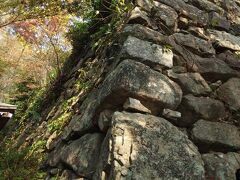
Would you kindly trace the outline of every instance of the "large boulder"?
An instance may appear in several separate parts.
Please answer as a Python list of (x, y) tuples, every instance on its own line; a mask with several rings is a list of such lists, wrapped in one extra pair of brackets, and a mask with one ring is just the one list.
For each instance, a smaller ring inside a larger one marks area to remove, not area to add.
[(224, 61), (232, 68), (239, 71), (240, 69), (240, 61), (239, 54), (234, 53), (229, 50), (228, 51), (221, 53), (217, 55), (218, 58), (223, 60)]
[(57, 151), (56, 152), (56, 156), (59, 156), (59, 161), (64, 164), (71, 168), (77, 175), (89, 178), (91, 178), (95, 171), (97, 162), (98, 162), (101, 145), (104, 138), (104, 135), (99, 133), (95, 133), (91, 134), (87, 134), (82, 137), (79, 139), (72, 142), (66, 146), (65, 146)]
[(192, 52), (181, 46), (176, 43), (173, 36), (169, 36), (168, 38), (165, 38), (166, 43), (171, 45), (172, 46), (174, 50), (183, 60), (181, 60), (188, 68), (189, 70), (200, 73), (204, 78), (205, 79), (209, 81), (214, 82), (218, 80), (226, 80), (232, 77), (235, 77), (240, 75), (240, 73), (230, 68), (223, 60), (212, 57), (210, 58), (204, 58), (192, 53)]
[(144, 63), (151, 66), (159, 65), (170, 68), (173, 66), (173, 55), (172, 51), (161, 46), (147, 41), (141, 40), (135, 37), (131, 36), (130, 35), (124, 43), (122, 53), (122, 58), (126, 59), (130, 58)]
[(200, 73), (206, 80), (213, 82), (218, 80), (222, 80), (224, 81), (228, 79), (229, 78), (239, 76), (239, 72), (232, 69), (226, 64), (223, 60), (215, 58), (202, 58), (198, 56), (194, 55), (193, 56), (189, 56), (195, 59), (187, 65), (194, 67), (195, 65), (194, 69), (195, 71)]
[(172, 8), (162, 3), (155, 1), (154, 0), (155, 9), (154, 7), (155, 12), (154, 17), (155, 15), (155, 18), (162, 20), (164, 23), (168, 28), (173, 28), (173, 30), (176, 25), (178, 15), (176, 11)]
[(152, 114), (159, 114), (163, 108), (176, 109), (181, 101), (182, 95), (182, 91), (180, 87), (166, 76), (160, 73), (153, 70), (149, 67), (141, 63), (130, 60), (125, 60), (120, 63), (114, 71), (110, 73), (100, 87), (87, 98), (80, 109), (81, 114), (74, 116), (64, 133), (64, 139), (66, 139), (70, 136), (75, 133), (80, 134), (94, 128), (97, 124), (98, 116), (101, 111), (109, 107), (121, 107), (129, 96), (140, 100), (142, 104), (150, 110)]
[(239, 131), (237, 127), (229, 124), (216, 122), (212, 122), (203, 120), (200, 120), (195, 123), (193, 128), (192, 131), (192, 136), (193, 140), (198, 146), (201, 151), (205, 152), (209, 152), (209, 150), (214, 150), (222, 152), (233, 151), (240, 150), (240, 135)]
[(210, 39), (214, 41), (217, 45), (217, 46), (228, 49), (239, 51), (240, 49), (240, 37), (232, 35), (232, 34), (222, 31), (212, 30), (208, 30), (208, 32)]
[(238, 180), (239, 179), (239, 175), (237, 179), (237, 172), (240, 168), (240, 154), (232, 152), (230, 152), (226, 154), (220, 153), (213, 153), (203, 154), (202, 156), (203, 162), (204, 160), (206, 175), (206, 179), (210, 179), (227, 180), (234, 180), (234, 179)]
[(227, 82), (220, 86), (220, 87), (217, 91), (218, 97), (222, 100), (227, 104), (228, 104), (231, 109), (235, 110), (239, 110), (240, 108), (240, 79), (238, 78), (232, 78), (227, 81)]
[(215, 50), (212, 45), (212, 44), (207, 41), (194, 36), (190, 34), (176, 33), (172, 35), (176, 42), (177, 43), (180, 45), (185, 46), (187, 48), (188, 48), (195, 53), (200, 55), (201, 56), (211, 56), (215, 54)]
[(229, 20), (228, 21), (226, 17), (222, 16), (219, 14), (215, 12), (211, 12), (209, 16), (210, 16), (209, 25), (215, 28), (220, 30), (224, 30), (228, 31), (230, 29), (231, 25), (230, 21)]
[(181, 101), (182, 95), (182, 91), (180, 87), (166, 76), (160, 73), (153, 70), (149, 67), (141, 63), (130, 60), (125, 60), (118, 65), (118, 66), (105, 80), (102, 85), (99, 89), (98, 99), (104, 99), (106, 96), (105, 102), (115, 105), (122, 105), (128, 97), (136, 98), (136, 99), (140, 100), (142, 104), (150, 110), (151, 110), (152, 114), (158, 114), (163, 108), (167, 107), (171, 109), (176, 109)]
[(221, 7), (214, 3), (210, 1), (206, 0), (190, 0), (187, 2), (189, 2), (193, 4), (197, 7), (199, 7), (199, 9), (203, 9), (208, 12), (214, 12), (223, 13), (224, 11)]
[(171, 70), (168, 71), (168, 76), (172, 79), (179, 84), (182, 89), (184, 94), (202, 95), (205, 95), (211, 92), (211, 89), (207, 83), (199, 73), (181, 73), (179, 74), (175, 73)]
[(190, 126), (198, 120), (200, 119), (204, 119), (212, 121), (216, 121), (225, 117), (226, 113), (223, 103), (217, 100), (211, 98), (205, 97), (196, 97), (192, 95), (187, 95), (183, 97), (183, 99), (181, 105), (179, 106), (179, 110), (182, 114), (182, 118), (178, 121), (177, 125), (182, 126)]
[(121, 34), (121, 36), (123, 40), (124, 41), (128, 36), (132, 36), (142, 40), (146, 40), (154, 43), (157, 44), (161, 43), (165, 38), (165, 36), (159, 32), (157, 31), (155, 31), (145, 26), (138, 24), (129, 24), (125, 26)]
[[(204, 169), (201, 157), (195, 145), (189, 140), (187, 136), (166, 120), (161, 118), (150, 115), (145, 115), (136, 113), (116, 112), (113, 116), (111, 134), (109, 142), (109, 149), (101, 152), (106, 153), (110, 151), (111, 155), (109, 156), (105, 153), (105, 164), (103, 160), (97, 171), (99, 180), (104, 175), (106, 179), (116, 180), (125, 179), (136, 179), (140, 180), (151, 179), (160, 179), (164, 177), (164, 179), (183, 179), (181, 180), (190, 179), (204, 179)], [(106, 167), (108, 163), (108, 172)], [(110, 165), (108, 160), (110, 157)]]
[(187, 17), (191, 20), (191, 23), (196, 24), (201, 26), (205, 26), (207, 24), (208, 18), (208, 14), (205, 12), (192, 5), (185, 3), (185, 1), (181, 0), (157, 0), (160, 2), (169, 6), (173, 8), (179, 13)]

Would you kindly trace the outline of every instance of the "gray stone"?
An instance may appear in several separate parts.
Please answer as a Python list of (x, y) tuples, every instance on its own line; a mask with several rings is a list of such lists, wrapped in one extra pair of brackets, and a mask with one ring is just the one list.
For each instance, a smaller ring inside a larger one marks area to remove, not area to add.
[(205, 29), (200, 27), (198, 27), (192, 26), (188, 28), (188, 32), (189, 32), (195, 36), (205, 40), (208, 40), (209, 39), (207, 35), (205, 33)]
[(175, 111), (168, 109), (163, 109), (163, 111), (162, 116), (167, 119), (171, 121), (175, 121), (174, 122), (179, 120), (181, 117), (181, 113), (177, 111)]
[(160, 65), (171, 68), (173, 65), (173, 55), (172, 51), (161, 46), (150, 42), (141, 40), (137, 38), (130, 36), (129, 36), (125, 42), (124, 41), (122, 56), (126, 59), (128, 58), (137, 60), (151, 66), (156, 65)]
[(231, 6), (232, 4), (230, 0), (209, 0), (214, 3), (218, 6), (222, 8), (227, 11), (231, 10)]
[(183, 66), (173, 66), (172, 71), (173, 72), (178, 74), (183, 73), (187, 73), (187, 68)]
[(226, 115), (225, 109), (223, 103), (217, 100), (211, 98), (205, 97), (196, 97), (192, 95), (187, 95), (185, 96), (184, 96), (181, 104), (179, 107), (178, 112), (179, 110), (182, 114), (182, 118), (178, 122), (180, 126), (190, 126), (198, 120), (200, 119), (204, 119), (214, 121), (225, 117)]
[(55, 140), (58, 136), (57, 132), (56, 131), (51, 135), (50, 136), (47, 141), (46, 146), (46, 147), (48, 150), (52, 150), (56, 144), (55, 145)]
[(208, 18), (208, 14), (205, 12), (201, 10), (196, 7), (186, 3), (182, 0), (157, 0), (160, 2), (169, 6), (173, 8), (179, 13), (189, 18), (193, 24), (199, 25), (201, 26), (205, 26), (207, 24)]
[(222, 14), (224, 13), (224, 9), (223, 9), (219, 6), (214, 3), (207, 0), (188, 0), (189, 2), (193, 4), (200, 9), (208, 12), (214, 12), (212, 11), (217, 12)]
[(154, 7), (155, 12), (154, 17), (157, 18), (158, 18), (163, 21), (165, 25), (169, 28), (171, 28), (175, 29), (177, 19), (178, 15), (176, 11), (172, 8), (161, 3), (156, 1), (154, 1), (155, 9)]
[(203, 56), (211, 56), (215, 54), (215, 50), (211, 44), (209, 42), (194, 36), (190, 34), (175, 33), (173, 36), (173, 37), (177, 44), (185, 46), (187, 48), (188, 48), (195, 53), (200, 55)]
[(210, 26), (211, 26), (215, 28), (215, 29), (224, 30), (228, 31), (229, 30), (231, 25), (230, 21), (227, 20), (226, 17), (223, 17), (219, 15), (219, 14), (215, 12), (212, 12), (209, 14), (210, 18), (210, 22), (209, 20)]
[(61, 171), (61, 170), (57, 168), (54, 168), (52, 169), (48, 172), (52, 175), (56, 175), (60, 173)]
[(195, 123), (193, 128), (192, 130), (192, 134), (193, 142), (195, 142), (198, 146), (201, 152), (208, 152), (211, 150), (222, 152), (233, 151), (240, 150), (240, 134), (237, 127), (229, 124), (216, 122), (212, 122), (203, 120), (200, 120)]
[(182, 89), (184, 94), (204, 95), (205, 95), (211, 92), (211, 89), (207, 83), (202, 77), (199, 73), (185, 73), (177, 74), (170, 71), (172, 70), (168, 71), (168, 76), (172, 79), (179, 84)]
[(214, 91), (219, 88), (222, 84), (222, 82), (223, 81), (219, 80), (215, 82), (210, 84), (210, 86), (212, 90), (213, 91)]
[(138, 24), (132, 24), (130, 25), (126, 25), (121, 34), (124, 37), (121, 39), (125, 40), (128, 36), (133, 36), (139, 39), (146, 40), (158, 44), (163, 41), (164, 41), (165, 37), (165, 36), (157, 31), (155, 31), (145, 26)]
[(136, 6), (137, 5), (143, 9), (149, 12), (150, 12), (153, 7), (154, 6), (152, 1), (150, 0), (136, 0), (135, 4), (136, 2)]
[(234, 23), (239, 24), (240, 22), (239, 18), (240, 14), (240, 9), (238, 0), (215, 0), (213, 1), (217, 1), (218, 4), (227, 11), (226, 15), (228, 19), (232, 21), (232, 23)]
[(135, 112), (150, 113), (152, 112), (148, 109), (142, 104), (141, 103), (139, 100), (135, 99), (130, 97), (130, 99), (129, 97), (125, 103), (124, 102), (123, 108), (126, 110)]
[(110, 172), (111, 168), (111, 161), (112, 163), (111, 156), (112, 158), (111, 150), (111, 146), (112, 146), (110, 138), (111, 138), (112, 134), (111, 135), (112, 129), (109, 129), (105, 138), (102, 144), (100, 152), (99, 159), (96, 169), (96, 170), (93, 176), (93, 180), (105, 180), (109, 179)]
[(239, 168), (240, 170), (240, 154), (232, 152), (230, 152), (226, 154), (220, 153), (213, 153), (203, 154), (202, 156), (205, 166), (206, 175), (206, 179), (210, 179), (227, 180), (232, 180), (236, 179), (236, 173)]
[(162, 179), (163, 177), (166, 179), (204, 179), (204, 169), (200, 154), (197, 149), (187, 136), (170, 123), (164, 119), (149, 115), (138, 114), (138, 113), (115, 112), (113, 118), (113, 122), (111, 134), (113, 134), (110, 139), (111, 161), (110, 173), (108, 179), (114, 179), (118, 180), (123, 179)]
[(206, 31), (208, 32), (210, 39), (216, 43), (217, 45), (217, 46), (233, 50), (239, 51), (240, 49), (240, 37), (232, 35), (232, 34), (222, 31), (212, 30), (211, 30)]
[(77, 177), (75, 173), (70, 170), (64, 170), (60, 178), (60, 180), (75, 180)]
[(104, 136), (103, 135), (98, 133), (93, 133), (95, 134), (87, 134), (82, 137), (79, 139), (72, 142), (67, 146), (64, 148), (60, 154), (62, 154), (61, 158), (61, 162), (72, 168), (75, 173), (80, 176), (85, 176), (83, 177), (91, 178), (94, 173), (96, 169), (96, 165), (98, 161), (101, 144), (103, 140)]
[(234, 77), (239, 76), (239, 72), (230, 68), (225, 62), (219, 59), (213, 58), (202, 58), (197, 56), (193, 56), (194, 60), (191, 64), (191, 61), (189, 65), (190, 67), (192, 63), (194, 67), (193, 69), (195, 70), (195, 71), (200, 73), (204, 78), (205, 79), (212, 82), (219, 80), (223, 80), (224, 81), (232, 77)]
[(131, 14), (128, 21), (129, 24), (142, 24), (147, 26), (151, 26), (149, 27), (153, 26), (151, 25), (151, 21), (148, 17), (147, 13), (144, 11), (140, 10), (140, 8), (139, 7), (135, 7), (131, 12)]
[(125, 60), (120, 63), (114, 71), (108, 75), (100, 87), (96, 91), (91, 93), (83, 103), (80, 109), (81, 114), (73, 117), (73, 118), (65, 130), (63, 136), (64, 139), (68, 139), (75, 133), (82, 134), (88, 130), (93, 129), (97, 123), (98, 118), (99, 114), (103, 109), (107, 109), (109, 107), (117, 107), (121, 106), (125, 102), (128, 97), (132, 97), (140, 100), (142, 104), (150, 110), (152, 114), (157, 114), (161, 112), (163, 108), (169, 108), (175, 110), (180, 103), (182, 96), (182, 92), (181, 88), (167, 77), (153, 70), (149, 67), (141, 63), (130, 60)]
[(218, 98), (219, 98), (225, 102), (231, 109), (235, 110), (239, 110), (240, 108), (240, 79), (238, 78), (232, 78), (227, 81), (227, 82), (220, 86), (221, 87), (217, 90)]
[(62, 165), (61, 162), (61, 158), (63, 154), (64, 150), (65, 147), (66, 149), (66, 144), (62, 142), (60, 143), (58, 143), (56, 147), (57, 148), (55, 148), (51, 151), (48, 153), (48, 157), (47, 160), (44, 165), (47, 167), (53, 167), (51, 168), (59, 167), (59, 169)]
[(165, 39), (166, 43), (172, 46), (174, 50), (179, 56), (188, 68), (188, 70), (195, 71), (193, 72), (198, 72), (207, 80), (213, 82), (221, 79), (222, 80), (226, 80), (229, 78), (239, 76), (239, 72), (232, 69), (223, 61), (219, 59), (215, 58), (203, 58), (193, 53), (185, 48), (184, 48), (176, 43), (175, 42), (173, 36), (171, 36), (167, 38), (169, 39)]
[(178, 23), (178, 28), (183, 29), (187, 29), (189, 26), (189, 20), (186, 18), (181, 16), (180, 18), (179, 16)]
[(63, 132), (62, 137), (65, 140), (67, 140), (76, 133), (81, 134), (79, 133), (83, 134), (87, 131), (95, 127), (95, 124), (93, 123), (93, 119), (97, 109), (100, 104), (98, 104), (97, 93), (96, 91), (92, 91), (84, 101), (79, 109), (80, 112), (84, 112), (80, 114), (74, 114), (69, 124), (65, 128)]
[(230, 28), (232, 34), (237, 35), (235, 36), (240, 36), (240, 24), (237, 24), (233, 23)]
[(221, 53), (217, 55), (218, 58), (223, 60), (224, 61), (232, 68), (239, 71), (240, 69), (240, 55), (236, 53), (234, 53), (228, 50), (228, 51)]
[(106, 132), (110, 126), (111, 124), (111, 119), (114, 112), (111, 110), (105, 109), (107, 110), (102, 111), (99, 116), (98, 123), (98, 125), (101, 131)]
[[(130, 60), (125, 60), (119, 64), (117, 68), (107, 77), (100, 88), (99, 96), (101, 98), (108, 95), (113, 91), (113, 96), (108, 98), (112, 103), (123, 104), (128, 97), (131, 97), (140, 100), (142, 104), (150, 110), (154, 114), (158, 114), (164, 107), (172, 109), (176, 109), (181, 102), (182, 92), (180, 87), (166, 76), (160, 73), (153, 70), (149, 67), (141, 63)], [(108, 92), (110, 88), (111, 92)], [(125, 97), (120, 99), (119, 97)]]

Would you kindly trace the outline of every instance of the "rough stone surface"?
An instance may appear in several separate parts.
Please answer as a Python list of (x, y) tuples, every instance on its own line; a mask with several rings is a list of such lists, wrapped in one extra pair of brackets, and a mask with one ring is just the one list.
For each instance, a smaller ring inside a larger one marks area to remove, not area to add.
[(136, 5), (137, 5), (143, 9), (150, 12), (153, 7), (154, 6), (152, 1), (148, 0), (136, 0)]
[(164, 109), (162, 115), (163, 117), (171, 121), (175, 121), (174, 122), (178, 121), (181, 117), (181, 113), (177, 111), (175, 111), (168, 109)]
[[(181, 102), (182, 92), (180, 87), (166, 76), (160, 73), (155, 71), (141, 63), (136, 62), (131, 60), (124, 60), (105, 80), (100, 88), (99, 94), (103, 97), (108, 92), (110, 88), (120, 103), (122, 101), (118, 98), (122, 95), (127, 95), (128, 97), (132, 97), (140, 100), (143, 105), (150, 109), (153, 114), (155, 114), (161, 110), (161, 106), (163, 107), (167, 107), (172, 109), (176, 109)], [(111, 97), (111, 101), (115, 100)], [(160, 105), (157, 107), (155, 106)]]
[(204, 95), (205, 93), (205, 95), (211, 92), (211, 89), (207, 83), (199, 73), (185, 73), (177, 74), (169, 70), (168, 72), (168, 76), (172, 79), (179, 84), (182, 89), (184, 94), (185, 94)]
[(226, 103), (231, 109), (235, 110), (239, 110), (240, 108), (240, 79), (238, 78), (231, 78), (231, 79), (227, 81), (227, 82), (220, 86), (220, 87), (217, 91), (218, 97)]
[[(59, 162), (55, 164), (63, 163), (72, 169), (77, 175), (82, 176), (89, 178), (91, 178), (95, 171), (98, 160), (101, 144), (103, 140), (104, 136), (103, 135), (98, 133), (93, 133), (95, 134), (87, 134), (82, 137), (79, 139), (72, 142), (67, 146), (64, 146), (53, 154), (51, 155), (54, 156), (54, 155), (58, 157), (55, 160), (55, 162), (59, 161)], [(53, 158), (55, 157), (50, 157)]]
[(110, 138), (111, 138), (112, 134), (111, 135), (112, 129), (109, 129), (102, 144), (99, 157), (99, 160), (97, 165), (96, 170), (93, 176), (93, 180), (97, 180), (102, 179), (104, 180), (109, 178), (111, 169), (111, 156), (112, 158), (111, 150), (111, 146), (112, 146)]
[(123, 58), (127, 59), (128, 58), (137, 60), (147, 64), (151, 66), (152, 65), (156, 65), (158, 64), (167, 67), (171, 68), (173, 65), (173, 54), (171, 50), (165, 49), (161, 46), (150, 42), (141, 40), (137, 38), (130, 36), (129, 36), (125, 42), (123, 46)]
[(221, 152), (232, 151), (240, 150), (240, 134), (238, 128), (235, 126), (224, 123), (206, 121), (204, 120), (200, 120), (195, 123), (193, 128), (192, 131), (192, 135), (193, 141), (197, 144), (198, 144), (199, 149), (204, 152), (208, 152), (210, 150), (216, 150)]
[(239, 51), (240, 49), (240, 37), (235, 36), (229, 33), (222, 31), (212, 30), (208, 30), (208, 32), (210, 36), (211, 40), (215, 41), (215, 42), (217, 45), (218, 46), (229, 49), (234, 50), (235, 50)]
[(57, 137), (57, 132), (56, 131), (51, 135), (50, 136), (47, 141), (46, 146), (46, 147), (48, 150), (52, 150), (55, 145), (55, 141), (54, 141), (58, 136)]
[(173, 36), (168, 36), (170, 37), (166, 40), (168, 44), (170, 44), (173, 48), (181, 57), (183, 65), (185, 64), (188, 68), (189, 69), (195, 72), (199, 72), (204, 78), (205, 79), (212, 82), (212, 81), (216, 81), (220, 79), (222, 80), (226, 80), (229, 78), (239, 76), (239, 72), (232, 69), (222, 60), (212, 57), (214, 58), (204, 58), (192, 53), (192, 52), (175, 43)]
[(234, 179), (238, 180), (236, 176), (236, 172), (240, 169), (240, 154), (232, 152), (230, 152), (226, 154), (220, 153), (213, 153), (203, 154), (202, 156), (205, 166), (206, 175), (206, 179), (210, 179), (229, 180), (234, 180)]
[(186, 16), (191, 20), (193, 24), (195, 24), (203, 26), (207, 24), (208, 18), (208, 14), (201, 10), (196, 7), (186, 3), (184, 1), (180, 0), (157, 0), (160, 2), (169, 6), (173, 8), (177, 11), (185, 16)]
[(105, 109), (107, 110), (102, 111), (99, 116), (98, 123), (98, 125), (101, 131), (106, 132), (110, 126), (111, 124), (111, 120), (113, 113), (113, 111), (111, 110)]
[(211, 56), (215, 54), (215, 50), (211, 44), (209, 42), (202, 39), (196, 37), (190, 34), (175, 33), (173, 36), (176, 42), (177, 43), (191, 49), (194, 53), (204, 56)]
[(96, 98), (96, 96), (97, 94), (96, 91), (92, 92), (91, 92), (82, 104), (80, 108), (80, 112), (85, 112), (81, 114), (75, 114), (72, 118), (69, 124), (64, 130), (62, 137), (62, 138), (67, 140), (68, 139), (77, 132), (77, 133), (82, 132), (82, 134), (93, 128), (94, 128), (93, 119), (94, 116), (96, 112), (96, 110), (99, 104)]
[(182, 118), (178, 121), (180, 126), (190, 126), (195, 122), (200, 119), (204, 119), (212, 121), (216, 121), (217, 120), (225, 117), (226, 113), (225, 114), (225, 109), (223, 103), (217, 100), (211, 98), (205, 97), (196, 97), (192, 95), (187, 95), (183, 97), (183, 99), (181, 105), (179, 106), (179, 110), (182, 114)]
[(213, 58), (202, 58), (197, 56), (193, 56), (194, 60), (193, 59), (192, 64), (190, 61), (189, 65), (196, 66), (195, 68), (196, 72), (199, 72), (206, 80), (213, 81), (222, 80), (226, 80), (229, 78), (239, 76), (239, 72), (232, 69), (223, 61), (219, 59)]
[(192, 2), (190, 3), (194, 4), (201, 9), (208, 12), (214, 12), (223, 13), (224, 11), (221, 7), (210, 1), (206, 0), (190, 0), (187, 2)]
[(157, 31), (155, 31), (145, 26), (138, 24), (133, 24), (129, 25), (126, 25), (124, 29), (123, 28), (122, 36), (124, 37), (123, 40), (125, 40), (128, 36), (132, 36), (142, 40), (151, 41), (149, 42), (159, 43), (164, 40), (165, 36)]
[(139, 7), (135, 7), (132, 11), (130, 16), (129, 18), (129, 22), (127, 23), (132, 24), (141, 24), (149, 26), (151, 26), (151, 22), (147, 15), (147, 13), (143, 11), (141, 11)]
[(141, 103), (139, 100), (132, 98), (128, 98), (126, 102), (124, 103), (123, 107), (125, 110), (138, 112), (146, 113), (150, 113), (152, 112), (143, 105)]
[(215, 28), (220, 30), (224, 30), (228, 31), (229, 30), (231, 25), (230, 21), (227, 20), (226, 17), (223, 17), (219, 15), (219, 14), (215, 12), (211, 12), (210, 15), (210, 23), (209, 21), (210, 26), (211, 26)]
[(178, 28), (183, 29), (187, 29), (189, 26), (189, 20), (187, 18), (180, 16), (178, 20)]
[(94, 127), (94, 118), (99, 111), (109, 106), (118, 106), (123, 104), (128, 97), (131, 97), (139, 99), (143, 105), (150, 109), (153, 114), (158, 114), (164, 107), (169, 108), (175, 110), (180, 103), (182, 96), (182, 92), (181, 88), (167, 77), (151, 69), (147, 66), (143, 64), (130, 60), (125, 60), (119, 64), (117, 68), (108, 76), (96, 92), (90, 94), (88, 98), (84, 102), (80, 109), (83, 113), (74, 117), (73, 118), (68, 126), (65, 130), (64, 135), (65, 140), (75, 132), (80, 133), (90, 129)]
[(189, 27), (188, 29), (189, 33), (193, 34), (195, 36), (205, 40), (209, 40), (208, 36), (206, 36), (204, 28), (192, 26), (193, 27)]
[[(40, 168), (47, 171), (47, 179), (63, 179), (126, 180), (166, 180), (200, 180), (209, 179), (232, 180), (240, 179), (240, 139), (239, 135), (240, 119), (240, 60), (240, 0), (136, 0), (127, 2), (133, 3), (132, 9), (118, 17), (122, 20), (114, 32), (103, 37), (103, 44), (97, 48), (91, 48), (91, 42), (74, 50), (75, 54), (69, 58), (76, 65), (67, 72), (63, 70), (61, 78), (57, 82), (57, 93), (53, 103), (45, 104), (39, 120), (26, 126), (24, 132), (20, 135), (15, 147), (21, 149), (36, 143), (40, 140), (46, 142), (48, 158)], [(73, 113), (69, 123), (66, 118), (61, 126), (65, 128), (62, 134), (50, 132), (48, 126), (66, 111)], [(115, 18), (111, 11), (106, 12), (107, 0), (99, 8), (100, 22), (112, 24), (111, 18)], [(93, 34), (99, 26), (93, 26), (89, 29)], [(133, 104), (132, 99), (127, 103), (129, 97), (135, 99)], [(185, 96), (182, 100), (182, 92)]]
[(210, 84), (211, 89), (214, 91), (219, 88), (222, 84), (222, 82), (223, 81), (219, 80), (215, 82)]
[(232, 52), (228, 50), (228, 51), (221, 53), (217, 55), (218, 58), (223, 60), (224, 61), (232, 68), (239, 71), (240, 69), (240, 60), (239, 56), (240, 56), (239, 54), (233, 53)]
[(155, 9), (154, 8), (155, 12), (156, 10), (155, 17), (161, 19), (168, 28), (174, 28), (176, 24), (178, 15), (174, 9), (170, 7), (156, 1), (154, 1)]
[(109, 176), (109, 179), (160, 179), (164, 177), (166, 179), (204, 179), (204, 171), (203, 164), (201, 157), (196, 148), (187, 137), (187, 136), (180, 131), (170, 123), (164, 119), (149, 115), (145, 115), (136, 113), (116, 112), (113, 117), (113, 122), (111, 134), (115, 134), (110, 138), (111, 160), (111, 168)]
[(75, 173), (74, 173), (70, 170), (64, 170), (60, 178), (60, 180), (73, 180), (77, 179), (77, 177)]

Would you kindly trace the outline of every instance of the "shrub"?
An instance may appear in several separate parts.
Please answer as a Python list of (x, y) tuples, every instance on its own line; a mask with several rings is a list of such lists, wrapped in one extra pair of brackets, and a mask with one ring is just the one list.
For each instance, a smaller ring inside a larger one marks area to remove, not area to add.
[(89, 39), (89, 31), (88, 31), (90, 26), (90, 22), (79, 21), (75, 21), (71, 27), (70, 28), (69, 32), (67, 34), (68, 39), (71, 41), (73, 48), (76, 51), (82, 48), (88, 43)]
[(20, 151), (16, 149), (5, 149), (5, 148), (1, 146), (0, 149), (0, 180), (22, 180), (43, 178), (43, 174), (39, 173), (40, 174), (36, 173), (36, 171), (38, 167), (38, 159), (37, 159), (33, 157), (28, 157), (27, 155), (29, 151), (26, 149)]

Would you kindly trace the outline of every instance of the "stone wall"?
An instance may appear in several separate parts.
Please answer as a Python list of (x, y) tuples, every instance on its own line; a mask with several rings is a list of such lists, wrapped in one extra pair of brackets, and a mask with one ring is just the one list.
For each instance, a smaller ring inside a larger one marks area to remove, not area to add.
[[(113, 47), (107, 49), (109, 56), (103, 60), (101, 79), (95, 88), (78, 101), (80, 105), (61, 135), (57, 137), (56, 133), (48, 135), (47, 147), (49, 151), (49, 155), (45, 165), (50, 177), (58, 174), (62, 179), (70, 180), (75, 178), (101, 180), (106, 179), (114, 180), (125, 179), (148, 180), (156, 179), (204, 179), (227, 180), (240, 179), (240, 55), (240, 1), (236, 0), (160, 0), (156, 1), (136, 0), (136, 6), (131, 13), (129, 20)], [(75, 76), (71, 75), (64, 88), (72, 93), (72, 86)], [(83, 66), (80, 64), (73, 70), (73, 74)], [(45, 122), (53, 117), (49, 114)]]

